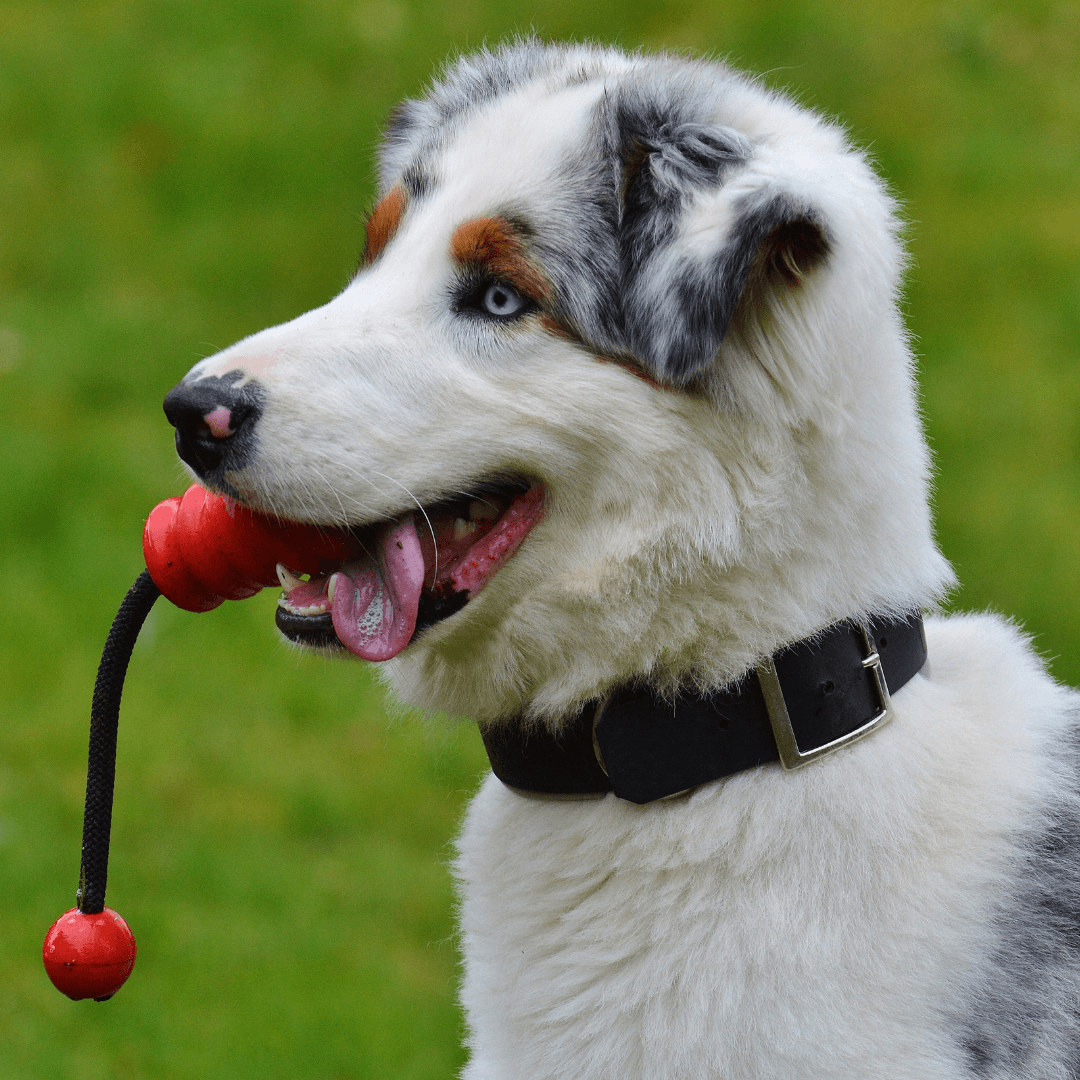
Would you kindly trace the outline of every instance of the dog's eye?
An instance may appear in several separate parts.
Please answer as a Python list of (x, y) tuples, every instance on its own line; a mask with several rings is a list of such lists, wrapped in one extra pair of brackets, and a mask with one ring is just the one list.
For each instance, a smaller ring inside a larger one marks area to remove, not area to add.
[(511, 319), (532, 307), (532, 302), (503, 282), (493, 281), (482, 287), (477, 307), (486, 314), (495, 315), (497, 319)]
[(506, 318), (521, 314), (529, 305), (529, 301), (505, 284), (501, 282), (491, 282), (485, 289), (480, 300), (480, 308), (488, 314), (502, 318)]
[(529, 297), (520, 293), (502, 279), (486, 278), (461, 292), (453, 304), (454, 311), (484, 318), (496, 322), (511, 322), (537, 309), (537, 303)]

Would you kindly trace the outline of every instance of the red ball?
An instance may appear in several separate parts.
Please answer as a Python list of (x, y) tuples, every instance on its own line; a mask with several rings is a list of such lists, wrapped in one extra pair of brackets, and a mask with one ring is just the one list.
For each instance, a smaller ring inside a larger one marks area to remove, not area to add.
[(43, 959), (46, 972), (56, 988), (73, 1000), (92, 999), (103, 1000), (115, 994), (129, 977), (134, 966), (137, 949), (135, 939), (125, 920), (109, 907), (97, 914), (84, 914), (73, 908), (57, 919), (47, 934), (43, 946)]

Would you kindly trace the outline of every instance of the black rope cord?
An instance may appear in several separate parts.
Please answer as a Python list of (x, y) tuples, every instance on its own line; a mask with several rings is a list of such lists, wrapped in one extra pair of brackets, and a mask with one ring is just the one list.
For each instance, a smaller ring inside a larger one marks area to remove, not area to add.
[(79, 911), (87, 915), (103, 912), (107, 881), (119, 712), (125, 676), (134, 645), (144, 622), (160, 593), (148, 571), (143, 570), (125, 597), (110, 630), (99, 667), (92, 700), (87, 780), (83, 830), (80, 881), (76, 902)]

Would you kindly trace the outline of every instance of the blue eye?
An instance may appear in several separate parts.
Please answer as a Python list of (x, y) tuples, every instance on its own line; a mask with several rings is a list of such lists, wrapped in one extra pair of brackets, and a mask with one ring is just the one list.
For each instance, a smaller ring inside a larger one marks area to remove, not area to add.
[(503, 279), (487, 277), (475, 282), (471, 287), (466, 283), (452, 304), (454, 310), (492, 323), (499, 322), (512, 323), (537, 310), (538, 303), (528, 295), (524, 295)]
[(481, 309), (488, 314), (499, 317), (505, 318), (514, 316), (522, 312), (529, 306), (530, 302), (504, 283), (498, 281), (489, 283), (483, 293), (480, 303)]

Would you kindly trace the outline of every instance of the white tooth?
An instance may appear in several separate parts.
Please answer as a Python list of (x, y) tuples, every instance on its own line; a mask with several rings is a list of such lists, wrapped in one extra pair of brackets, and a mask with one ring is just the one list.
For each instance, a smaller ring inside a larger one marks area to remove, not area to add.
[(327, 586), (327, 593), (328, 601), (332, 606), (338, 574), (334, 572), (329, 579)]
[(477, 500), (475, 500), (470, 503), (468, 514), (470, 521), (475, 522), (485, 520), (491, 520), (500, 517), (498, 508), (493, 503)]
[(291, 591), (304, 582), (301, 579), (293, 574), (282, 564), (278, 563), (276, 566), (276, 571), (279, 582), (283, 590), (287, 593)]
[(453, 528), (453, 540), (459, 540), (475, 531), (476, 526), (474, 522), (468, 522), (461, 518), (455, 518)]

